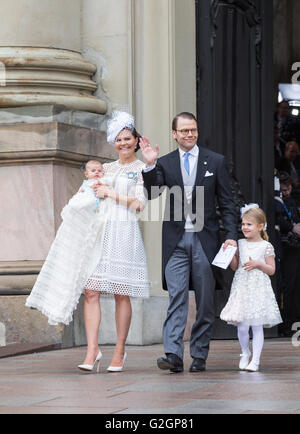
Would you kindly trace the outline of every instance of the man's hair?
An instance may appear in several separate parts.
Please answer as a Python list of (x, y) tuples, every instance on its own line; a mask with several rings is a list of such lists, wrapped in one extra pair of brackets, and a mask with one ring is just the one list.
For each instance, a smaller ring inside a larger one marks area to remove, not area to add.
[(283, 185), (289, 186), (293, 184), (293, 181), (289, 174), (290, 173), (288, 173), (284, 171), (279, 171), (277, 175), (277, 176), (279, 180), (280, 184), (285, 184)]
[(188, 112), (183, 112), (175, 116), (172, 122), (172, 130), (176, 132), (178, 120), (179, 118), (183, 118), (191, 120), (194, 120), (197, 124), (197, 120), (196, 118), (192, 113)]

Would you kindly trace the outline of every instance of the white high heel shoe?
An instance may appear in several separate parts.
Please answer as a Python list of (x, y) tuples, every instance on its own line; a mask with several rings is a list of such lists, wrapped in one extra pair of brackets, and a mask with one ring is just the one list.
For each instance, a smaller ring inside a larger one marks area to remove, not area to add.
[(84, 364), (78, 365), (78, 368), (83, 371), (90, 372), (92, 372), (93, 371), (96, 364), (97, 364), (97, 373), (99, 372), (100, 366), (100, 361), (102, 357), (102, 354), (100, 350), (99, 351), (99, 352), (93, 364), (94, 365)]
[(123, 359), (122, 366), (109, 366), (107, 369), (107, 371), (114, 372), (121, 372), (123, 369), (125, 363), (126, 357), (127, 359), (127, 354), (125, 351)]

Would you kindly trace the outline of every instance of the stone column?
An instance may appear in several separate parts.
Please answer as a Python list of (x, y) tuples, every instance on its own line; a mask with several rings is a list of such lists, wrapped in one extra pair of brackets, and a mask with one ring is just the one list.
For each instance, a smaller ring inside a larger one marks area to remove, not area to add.
[(1, 37), (0, 60), (5, 69), (5, 86), (0, 86), (0, 107), (13, 107), (33, 105), (63, 105), (68, 109), (102, 113), (106, 112), (106, 103), (91, 94), (96, 91), (97, 86), (92, 77), (96, 71), (96, 67), (81, 56), (81, 0), (45, 0), (41, 2), (37, 0), (11, 0), (5, 2), (1, 5), (0, 32)]
[(1, 81), (0, 94), (0, 183), (4, 186), (0, 190), (0, 237), (1, 241), (0, 264), (0, 322), (4, 324), (5, 336), (0, 338), (7, 343), (21, 341), (60, 344), (64, 346), (71, 346), (76, 342), (75, 330), (82, 330), (80, 317), (71, 327), (55, 327), (47, 325), (47, 319), (38, 312), (24, 307), (25, 300), (33, 285), (61, 222), (60, 213), (63, 207), (78, 188), (83, 179), (82, 164), (90, 158), (97, 158), (103, 161), (111, 161), (116, 156), (112, 147), (106, 143), (106, 134), (103, 126), (107, 104), (95, 93), (97, 85), (93, 78), (97, 67), (81, 55), (81, 0), (12, 0), (1, 3), (0, 30), (0, 58), (5, 74)]

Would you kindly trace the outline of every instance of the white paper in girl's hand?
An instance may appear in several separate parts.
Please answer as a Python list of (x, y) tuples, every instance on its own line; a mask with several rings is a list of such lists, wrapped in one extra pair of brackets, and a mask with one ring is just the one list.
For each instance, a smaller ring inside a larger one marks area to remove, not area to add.
[(223, 249), (224, 245), (224, 243), (223, 243), (219, 251), (213, 261), (212, 264), (223, 269), (227, 269), (233, 258), (236, 252), (237, 249), (238, 248), (230, 245), (226, 248), (226, 250)]

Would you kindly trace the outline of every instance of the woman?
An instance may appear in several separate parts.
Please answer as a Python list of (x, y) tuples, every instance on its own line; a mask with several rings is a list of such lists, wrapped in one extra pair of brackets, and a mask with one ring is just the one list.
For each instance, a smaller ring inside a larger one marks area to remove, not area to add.
[(85, 284), (84, 319), (88, 346), (86, 357), (83, 364), (78, 366), (81, 370), (92, 371), (95, 363), (100, 361), (102, 355), (98, 345), (98, 336), (101, 319), (100, 294), (107, 294), (114, 295), (116, 306), (115, 316), (117, 335), (117, 341), (111, 363), (107, 370), (112, 371), (122, 371), (126, 357), (125, 344), (130, 325), (132, 312), (131, 308), (130, 297), (149, 297), (149, 286), (145, 252), (137, 219), (136, 213), (142, 211), (146, 203), (141, 172), (145, 164), (137, 159), (136, 152), (139, 147), (139, 136), (134, 127), (134, 119), (125, 112), (115, 112), (112, 119), (108, 124), (108, 142), (113, 143), (119, 156), (117, 161), (103, 165), (106, 186), (99, 183), (94, 188), (97, 197), (106, 201), (105, 205), (99, 212), (99, 217), (104, 220), (102, 235), (97, 252), (99, 256), (97, 265)]

